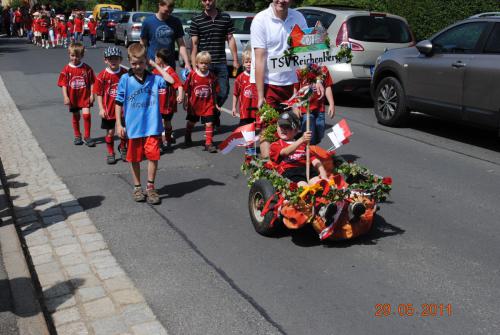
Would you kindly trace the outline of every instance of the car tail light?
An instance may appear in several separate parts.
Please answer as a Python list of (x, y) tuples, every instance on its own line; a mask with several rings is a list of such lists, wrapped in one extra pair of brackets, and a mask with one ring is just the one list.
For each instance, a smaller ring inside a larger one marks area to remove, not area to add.
[(348, 31), (347, 22), (343, 22), (340, 28), (336, 38), (336, 46), (345, 45), (350, 45), (352, 51), (364, 51), (364, 50), (363, 46), (358, 43), (352, 42), (349, 37), (348, 35)]
[(108, 21), (107, 24), (108, 27), (115, 27), (116, 25), (117, 24), (113, 21)]
[(131, 27), (132, 31), (141, 31), (141, 25), (135, 25)]

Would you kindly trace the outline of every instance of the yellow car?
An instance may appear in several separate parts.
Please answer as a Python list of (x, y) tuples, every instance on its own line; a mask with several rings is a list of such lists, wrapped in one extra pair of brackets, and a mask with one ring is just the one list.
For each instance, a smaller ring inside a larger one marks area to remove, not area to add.
[(123, 11), (123, 7), (121, 5), (111, 4), (98, 4), (94, 7), (93, 11), (93, 15), (96, 20), (100, 20), (102, 16), (103, 12), (104, 12), (107, 10), (114, 10)]

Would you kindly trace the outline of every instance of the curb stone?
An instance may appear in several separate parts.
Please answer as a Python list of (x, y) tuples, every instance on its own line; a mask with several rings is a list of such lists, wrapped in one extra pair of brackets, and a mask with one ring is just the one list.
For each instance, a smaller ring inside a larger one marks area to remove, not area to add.
[(22, 238), (26, 242), (28, 256), (35, 268), (42, 293), (43, 303), (47, 308), (49, 317), (48, 324), (53, 324), (58, 335), (75, 334), (83, 335), (146, 334), (151, 335), (167, 333), (139, 292), (114, 257), (94, 224), (64, 183), (56, 174), (8, 92), (0, 75), (0, 143), (0, 153), (8, 179), (7, 186), (10, 190), (13, 207), (13, 218)]

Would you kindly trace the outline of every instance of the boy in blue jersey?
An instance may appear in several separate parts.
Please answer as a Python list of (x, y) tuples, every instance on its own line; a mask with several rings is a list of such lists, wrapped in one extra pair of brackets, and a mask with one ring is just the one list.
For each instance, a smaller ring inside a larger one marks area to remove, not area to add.
[[(131, 163), (131, 168), (134, 184), (133, 198), (137, 202), (145, 202), (147, 194), (147, 202), (151, 204), (157, 204), (161, 202), (154, 185), (160, 152), (161, 135), (163, 131), (163, 126), (158, 99), (159, 91), (167, 89), (167, 85), (174, 83), (173, 78), (154, 62), (150, 60), (149, 64), (160, 73), (162, 77), (154, 75), (146, 70), (148, 64), (145, 48), (139, 44), (132, 44), (128, 49), (129, 62), (131, 66), (129, 72), (120, 78), (116, 100), (116, 118), (117, 132), (120, 138), (128, 137), (127, 161)], [(144, 159), (148, 159), (148, 177), (146, 195), (142, 191), (140, 175), (140, 162)], [(123, 111), (126, 130), (121, 121)]]

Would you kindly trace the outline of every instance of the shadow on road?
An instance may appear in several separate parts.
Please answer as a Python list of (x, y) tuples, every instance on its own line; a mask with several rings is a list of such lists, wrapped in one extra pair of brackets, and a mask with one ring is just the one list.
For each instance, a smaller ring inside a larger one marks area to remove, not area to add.
[(500, 140), (497, 130), (476, 128), (470, 125), (463, 124), (441, 119), (418, 113), (412, 113), (407, 124), (407, 127), (423, 132), (460, 142), (490, 150), (500, 152)]
[(373, 108), (373, 101), (369, 94), (355, 94), (339, 93), (335, 93), (334, 96), (334, 101), (336, 106), (348, 107), (357, 108)]
[(186, 182), (182, 182), (174, 184), (166, 185), (159, 189), (158, 192), (162, 199), (167, 198), (178, 198), (182, 197), (187, 194), (191, 193), (208, 186), (224, 186), (225, 183), (220, 182), (207, 178), (201, 178), (199, 179), (193, 180)]

